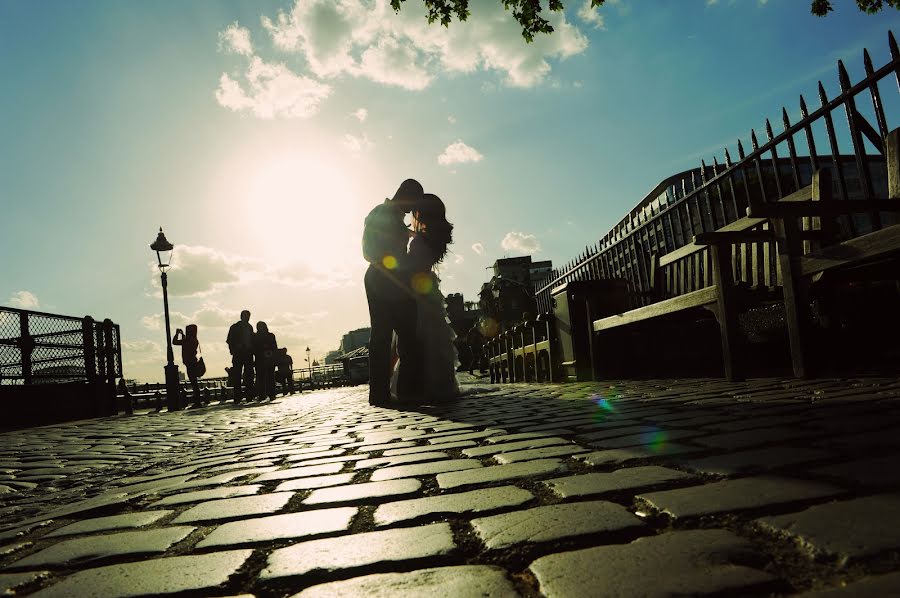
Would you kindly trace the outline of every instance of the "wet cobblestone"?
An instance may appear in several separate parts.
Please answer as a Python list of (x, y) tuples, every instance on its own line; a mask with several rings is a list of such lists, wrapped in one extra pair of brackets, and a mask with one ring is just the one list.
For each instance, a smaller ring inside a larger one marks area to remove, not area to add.
[(517, 384), (494, 386), (470, 379), (460, 401), (405, 412), (368, 406), (365, 387), (306, 393), (261, 405), (219, 405), (177, 413), (146, 413), (0, 433), (0, 592), (44, 596), (115, 596), (167, 594), (256, 597), (355, 595), (637, 596), (674, 594), (856, 596), (900, 594), (900, 479), (894, 466), (899, 455), (900, 385), (895, 378), (853, 380), (751, 380), (741, 384), (714, 380), (657, 380), (555, 385)]

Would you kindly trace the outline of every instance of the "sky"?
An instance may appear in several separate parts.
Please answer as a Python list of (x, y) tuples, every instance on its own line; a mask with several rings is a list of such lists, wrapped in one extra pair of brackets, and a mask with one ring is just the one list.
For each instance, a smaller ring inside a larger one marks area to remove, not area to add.
[(227, 328), (246, 307), (253, 323), (264, 320), (301, 367), (307, 345), (316, 360), (338, 347), (342, 333), (368, 325), (360, 241), (364, 216), (410, 176), (443, 199), (455, 228), (451, 252), (440, 269), (441, 288), (473, 300), (497, 258), (527, 255), (561, 265), (598, 240), (663, 178), (719, 157), (762, 128), (767, 117), (779, 123), (782, 105), (796, 118), (800, 93), (814, 106), (818, 79), (832, 96), (838, 93), (835, 63), (842, 57), (854, 81), (863, 75), (862, 49), (868, 47), (877, 68), (888, 60), (887, 31), (900, 31), (900, 10), (865, 16), (851, 0), (834, 0), (835, 11), (825, 18), (813, 17), (807, 0), (609, 0), (597, 10), (582, 0), (566, 0), (564, 12), (547, 14), (556, 31), (527, 44), (500, 0), (473, 0), (468, 22), (428, 26), (421, 0), (407, 0), (397, 15), (386, 0), (295, 0), (160, 2), (0, 0), (0, 256), (0, 305), (114, 321), (121, 326), (125, 377), (161, 382), (166, 353), (159, 274), (150, 247), (160, 226), (175, 247), (168, 289), (173, 328), (196, 322), (209, 376), (225, 375)]

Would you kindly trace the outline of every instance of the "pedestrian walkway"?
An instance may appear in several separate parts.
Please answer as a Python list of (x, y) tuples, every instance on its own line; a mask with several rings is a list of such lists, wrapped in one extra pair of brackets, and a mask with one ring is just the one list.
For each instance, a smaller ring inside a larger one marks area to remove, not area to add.
[(462, 400), (407, 412), (368, 406), (366, 386), (304, 393), (261, 405), (218, 405), (184, 412), (120, 416), (0, 434), (0, 593), (41, 596), (137, 596), (179, 593), (201, 596), (659, 596), (712, 594), (734, 596), (900, 596), (900, 382), (895, 377), (805, 381), (764, 379), (732, 384), (719, 380), (661, 380), (551, 385), (466, 383)]

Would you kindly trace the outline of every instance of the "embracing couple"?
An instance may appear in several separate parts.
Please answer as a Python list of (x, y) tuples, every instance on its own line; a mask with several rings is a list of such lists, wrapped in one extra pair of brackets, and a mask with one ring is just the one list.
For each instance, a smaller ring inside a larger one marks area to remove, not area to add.
[[(406, 179), (393, 196), (374, 208), (366, 218), (363, 235), (363, 255), (370, 265), (364, 277), (371, 324), (369, 351), (369, 403), (376, 406), (389, 406), (393, 397), (403, 407), (412, 407), (424, 402), (445, 400), (457, 396), (455, 332), (450, 327), (434, 267), (442, 261), (452, 240), (453, 225), (446, 220), (444, 203), (435, 194), (425, 194), (422, 185), (413, 179)], [(411, 214), (410, 229), (404, 221), (406, 214)]]

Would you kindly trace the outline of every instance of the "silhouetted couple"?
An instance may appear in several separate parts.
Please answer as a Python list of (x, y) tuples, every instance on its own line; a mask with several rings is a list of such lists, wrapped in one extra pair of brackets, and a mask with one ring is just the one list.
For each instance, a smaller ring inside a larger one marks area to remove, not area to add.
[[(251, 401), (254, 397), (261, 401), (267, 398), (275, 399), (275, 377), (276, 357), (278, 348), (275, 335), (269, 331), (266, 322), (258, 321), (255, 333), (249, 321), (251, 313), (245, 309), (240, 315), (240, 320), (230, 327), (227, 338), (227, 342), (232, 358), (232, 366), (229, 372), (230, 382), (234, 390), (234, 399), (237, 404), (244, 398)], [(256, 384), (254, 389), (254, 368)], [(242, 383), (245, 389), (242, 394)]]
[[(392, 198), (375, 207), (366, 218), (363, 236), (363, 255), (370, 265), (364, 277), (371, 324), (371, 336), (369, 344), (369, 403), (376, 406), (388, 406), (393, 395), (402, 407), (414, 406), (426, 401), (446, 399), (457, 395), (455, 335), (447, 320), (443, 297), (434, 267), (442, 261), (452, 240), (452, 225), (446, 219), (444, 203), (436, 195), (424, 193), (423, 185), (412, 179), (406, 179)], [(411, 230), (404, 222), (405, 214), (411, 214)]]

